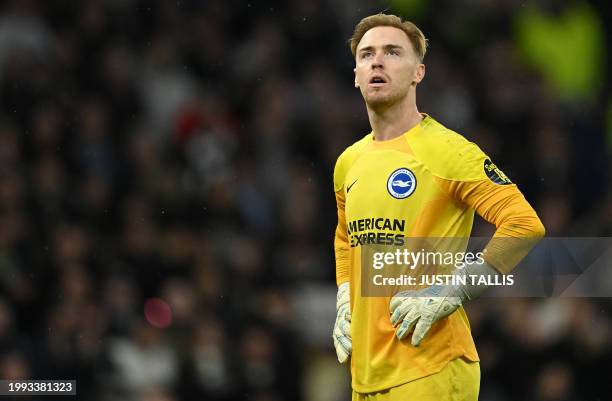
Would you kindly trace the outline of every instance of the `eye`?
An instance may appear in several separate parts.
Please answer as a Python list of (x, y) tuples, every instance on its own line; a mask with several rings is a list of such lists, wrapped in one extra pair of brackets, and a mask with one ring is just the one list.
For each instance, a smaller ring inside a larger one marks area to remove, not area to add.
[(364, 52), (361, 53), (361, 58), (364, 59), (371, 56), (372, 54), (372, 52), (368, 51)]
[(396, 49), (389, 49), (387, 52), (387, 54), (394, 55), (399, 55), (399, 51)]

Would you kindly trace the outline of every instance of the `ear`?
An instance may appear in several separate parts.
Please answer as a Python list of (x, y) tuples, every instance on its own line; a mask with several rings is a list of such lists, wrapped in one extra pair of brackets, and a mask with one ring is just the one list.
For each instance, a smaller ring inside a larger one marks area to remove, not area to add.
[(354, 68), (353, 71), (355, 76), (355, 80), (354, 84), (355, 88), (359, 88), (359, 85), (357, 81), (356, 72), (356, 68)]
[(421, 63), (419, 63), (416, 67), (413, 77), (413, 84), (417, 84), (421, 82), (423, 79), (425, 75), (425, 64)]

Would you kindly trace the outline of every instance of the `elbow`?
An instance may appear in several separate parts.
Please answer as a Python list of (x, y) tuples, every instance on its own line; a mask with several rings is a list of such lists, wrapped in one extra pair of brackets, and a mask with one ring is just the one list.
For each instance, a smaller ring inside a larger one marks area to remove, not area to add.
[(545, 227), (535, 211), (532, 210), (530, 213), (524, 215), (518, 220), (516, 225), (522, 228), (523, 232), (523, 236), (526, 237), (538, 240), (544, 237), (546, 231)]
[(517, 219), (511, 222), (507, 222), (498, 226), (498, 231), (501, 236), (530, 239), (539, 240), (545, 235), (545, 228), (540, 219), (535, 215), (531, 216), (524, 216), (520, 219)]
[(546, 230), (540, 219), (537, 216), (533, 225), (531, 229), (531, 236), (538, 239), (543, 238), (545, 235)]

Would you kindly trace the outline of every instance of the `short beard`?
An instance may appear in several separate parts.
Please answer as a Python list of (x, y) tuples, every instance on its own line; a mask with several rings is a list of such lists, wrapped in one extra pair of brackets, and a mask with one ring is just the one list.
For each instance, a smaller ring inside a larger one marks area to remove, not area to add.
[(382, 97), (377, 97), (369, 98), (364, 95), (363, 96), (367, 106), (372, 110), (377, 111), (382, 111), (388, 108), (401, 101), (402, 97), (397, 93), (390, 93), (389, 95)]

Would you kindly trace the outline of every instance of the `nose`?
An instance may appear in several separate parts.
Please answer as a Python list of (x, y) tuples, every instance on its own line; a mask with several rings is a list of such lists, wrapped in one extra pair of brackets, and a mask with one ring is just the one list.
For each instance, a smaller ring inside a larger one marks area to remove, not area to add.
[(383, 59), (383, 55), (381, 52), (377, 52), (373, 58), (372, 61), (372, 69), (380, 68), (384, 68)]

